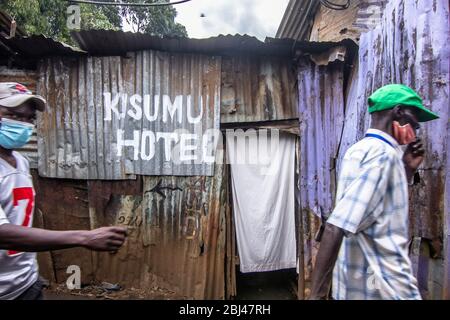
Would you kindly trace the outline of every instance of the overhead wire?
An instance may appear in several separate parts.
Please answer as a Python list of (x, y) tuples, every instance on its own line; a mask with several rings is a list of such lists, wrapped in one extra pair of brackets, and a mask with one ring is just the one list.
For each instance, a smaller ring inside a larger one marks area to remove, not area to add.
[(345, 10), (349, 8), (350, 6), (350, 0), (346, 0), (348, 1), (344, 4), (338, 4), (333, 2), (329, 0), (320, 0), (320, 3), (324, 6), (330, 9), (335, 10)]
[(123, 6), (129, 6), (142, 7), (163, 6), (173, 5), (180, 4), (188, 2), (193, 0), (180, 0), (172, 2), (163, 2), (147, 3), (143, 3), (121, 2), (107, 2), (103, 1), (83, 0), (66, 0), (71, 3), (86, 4), (98, 5)]

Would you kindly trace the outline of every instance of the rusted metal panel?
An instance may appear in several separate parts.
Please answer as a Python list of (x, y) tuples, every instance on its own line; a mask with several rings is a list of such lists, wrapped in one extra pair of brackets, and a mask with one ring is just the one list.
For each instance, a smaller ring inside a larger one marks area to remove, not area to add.
[(319, 226), (319, 221), (317, 217), (322, 215), (329, 216), (333, 207), (335, 188), (335, 166), (339, 148), (339, 144), (344, 124), (344, 102), (343, 63), (335, 63), (324, 66), (317, 66), (311, 61), (305, 61), (299, 66), (298, 73), (299, 107), (300, 130), (299, 179), (301, 222), (303, 237), (303, 253), (304, 275), (305, 282), (309, 281), (317, 249), (317, 244), (314, 239)]
[(0, 82), (16, 82), (20, 83), (24, 85), (29, 89), (34, 92), (36, 92), (36, 88), (38, 77), (36, 70), (26, 70), (10, 68), (1, 65), (0, 70)]
[(317, 66), (310, 61), (299, 67), (298, 75), (300, 128), (300, 186), (302, 207), (310, 208), (317, 215), (328, 215), (333, 207), (332, 195), (335, 189), (335, 164), (338, 152), (340, 138), (342, 133), (344, 114), (343, 73), (343, 64), (339, 63), (326, 66)]
[[(197, 136), (197, 151), (206, 146), (204, 138), (208, 129), (219, 129), (221, 57), (151, 51), (132, 52), (126, 57), (93, 57), (77, 59), (54, 58), (45, 60), (40, 67), (40, 80), (37, 90), (48, 100), (48, 111), (38, 118), (39, 129), (38, 142), (40, 152), (39, 159), (39, 173), (46, 177), (85, 179), (103, 179), (112, 180), (133, 178), (128, 175), (213, 175), (213, 164), (204, 160), (202, 152), (197, 156), (201, 161), (196, 163), (192, 160), (177, 162), (172, 150), (180, 152), (180, 137), (187, 133)], [(157, 136), (161, 134), (175, 134), (178, 141), (170, 143), (172, 148), (165, 148), (164, 140)], [(135, 107), (135, 103), (140, 104), (140, 111)], [(134, 146), (124, 145), (133, 142)]]
[[(450, 300), (450, 168), (450, 144), (447, 140), (447, 153), (446, 155), (447, 159), (445, 189), (444, 212), (445, 216), (444, 235), (444, 254), (445, 260), (443, 276), (443, 299)], [(447, 137), (450, 137), (450, 121), (447, 126)]]
[(91, 200), (102, 199), (91, 203), (92, 215), (98, 218), (97, 225), (113, 224), (127, 226), (129, 235), (124, 247), (116, 254), (101, 253), (97, 254), (95, 266), (95, 276), (97, 281), (108, 281), (130, 287), (142, 288), (158, 286), (174, 291), (182, 297), (198, 299), (225, 299), (225, 264), (226, 216), (229, 212), (227, 197), (227, 183), (226, 166), (217, 165), (214, 177), (199, 176), (189, 177), (169, 177), (163, 176), (143, 177), (143, 192), (137, 195), (135, 187), (131, 194), (124, 189), (113, 191), (110, 186), (124, 182), (101, 182), (89, 183), (89, 194)]
[(222, 63), (221, 106), (221, 124), (234, 123), (294, 119), (298, 117), (296, 103), (297, 91), (295, 85), (295, 76), (294, 69), (290, 60), (273, 57), (258, 57), (246, 55), (241, 56), (223, 57)]
[[(236, 271), (237, 259), (236, 231), (236, 230), (232, 211), (232, 201), (230, 201), (229, 205), (226, 206), (226, 249), (225, 274), (226, 282), (225, 280), (226, 300), (237, 295)], [(228, 184), (226, 188), (226, 201), (231, 200), (230, 194), (232, 194), (231, 185), (232, 184)], [(225, 173), (228, 182), (229, 174), (228, 169)], [(227, 170), (230, 166), (226, 166)]]
[[(38, 214), (42, 214), (43, 228), (51, 230), (88, 230), (90, 227), (90, 220), (88, 202), (88, 193), (86, 181), (65, 180), (61, 179), (47, 179), (38, 176), (36, 171), (33, 170), (33, 181), (36, 192), (36, 204), (35, 209)], [(48, 280), (52, 280), (52, 273), (58, 283), (64, 283), (68, 278), (67, 269), (70, 265), (76, 265), (80, 267), (81, 271), (81, 280), (83, 284), (90, 283), (94, 278), (91, 252), (81, 248), (70, 249), (51, 251), (51, 263), (41, 264), (41, 268), (47, 268), (43, 272), (44, 275), (50, 275)]]
[[(382, 11), (388, 0), (362, 0), (358, 1), (351, 1), (349, 8), (342, 10), (333, 10), (321, 5), (315, 16), (310, 38), (309, 41), (338, 41), (348, 38), (358, 42), (361, 34), (375, 27), (381, 17)], [(341, 5), (347, 1), (340, 1)]]
[[(39, 274), (50, 282), (55, 283), (56, 281), (56, 277), (54, 268), (54, 264), (51, 253), (52, 252), (46, 251), (37, 253), (37, 258), (39, 269)], [(34, 211), (33, 218), (33, 228), (45, 228), (44, 215), (42, 211), (37, 206)], [(39, 177), (37, 171), (38, 170), (31, 170), (32, 177), (34, 186), (39, 185), (38, 181)], [(40, 202), (40, 194), (38, 194), (36, 199)]]

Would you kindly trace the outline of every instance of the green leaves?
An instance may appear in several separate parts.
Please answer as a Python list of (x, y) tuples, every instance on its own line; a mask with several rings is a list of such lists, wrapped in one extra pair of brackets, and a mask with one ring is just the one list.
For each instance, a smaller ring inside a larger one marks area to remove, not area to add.
[[(171, 6), (141, 7), (107, 6), (99, 6), (88, 4), (80, 4), (81, 20), (81, 29), (85, 30), (92, 29), (101, 29), (120, 30), (122, 27), (122, 20), (125, 19), (132, 27), (133, 31), (138, 32), (146, 33), (159, 36), (188, 36), (185, 27), (175, 22), (176, 10)], [(60, 41), (73, 45), (75, 44), (70, 35), (70, 31), (67, 25), (67, 9), (70, 3), (65, 0), (0, 0), (0, 9), (5, 11), (15, 18), (19, 26), (23, 28), (27, 34), (42, 34)], [(161, 0), (128, 0), (128, 2), (144, 2), (153, 3)], [(115, 2), (115, 0), (102, 0), (104, 1)]]
[[(121, 14), (132, 27), (134, 32), (140, 32), (158, 36), (188, 36), (184, 26), (174, 21), (177, 13), (175, 8), (172, 6), (156, 6), (154, 7), (121, 7)], [(160, 2), (160, 0), (128, 0), (128, 2), (151, 3)]]

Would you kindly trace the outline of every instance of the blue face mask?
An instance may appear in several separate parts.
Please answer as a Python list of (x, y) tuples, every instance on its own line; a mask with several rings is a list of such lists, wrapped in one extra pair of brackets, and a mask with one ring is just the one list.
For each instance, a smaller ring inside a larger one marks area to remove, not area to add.
[(29, 123), (18, 121), (13, 120), (5, 118), (0, 119), (0, 146), (6, 149), (14, 149), (19, 148), (27, 144), (30, 139), (33, 131), (34, 125)]

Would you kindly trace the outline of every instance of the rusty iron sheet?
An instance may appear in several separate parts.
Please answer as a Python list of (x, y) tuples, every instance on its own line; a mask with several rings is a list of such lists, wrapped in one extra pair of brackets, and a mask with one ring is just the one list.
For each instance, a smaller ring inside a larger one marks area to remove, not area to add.
[(87, 54), (86, 52), (80, 49), (55, 40), (44, 35), (17, 36), (12, 38), (6, 37), (0, 34), (0, 42), (5, 46), (0, 46), (0, 56), (15, 56), (17, 55), (22, 58), (31, 59), (39, 59), (45, 57), (61, 55), (70, 56), (83, 56)]
[[(37, 192), (37, 210), (43, 211), (43, 226), (49, 229), (65, 230), (70, 229), (91, 229), (104, 226), (119, 225), (127, 227), (128, 235), (125, 245), (116, 253), (80, 252), (85, 249), (69, 249), (52, 252), (50, 262), (42, 265), (44, 275), (55, 273), (54, 282), (64, 283), (68, 276), (66, 272), (69, 265), (77, 265), (81, 267), (83, 284), (104, 282), (117, 283), (126, 288), (152, 289), (157, 287), (173, 292), (180, 298), (209, 299), (223, 299), (227, 296), (225, 290), (226, 276), (225, 271), (226, 259), (227, 223), (231, 216), (228, 198), (226, 165), (217, 165), (215, 176), (173, 177), (160, 176), (148, 177), (138, 176), (136, 180), (111, 181), (92, 181), (51, 179), (39, 177), (35, 171), (34, 179)], [(57, 196), (51, 194), (58, 188)], [(227, 285), (234, 283), (232, 278)]]
[(450, 142), (447, 140), (450, 136), (450, 120), (447, 125), (447, 138), (446, 169), (445, 181), (444, 210), (444, 240), (443, 238), (444, 246), (444, 253), (445, 261), (443, 275), (443, 299), (450, 300)]
[[(443, 299), (450, 300), (450, 142), (447, 141), (447, 151), (446, 156), (447, 160), (445, 182), (445, 189), (444, 212), (444, 240), (444, 250), (445, 263), (443, 276), (444, 280), (443, 287)], [(450, 137), (450, 121), (447, 127), (447, 137)]]
[(318, 216), (330, 214), (333, 206), (333, 195), (335, 191), (335, 167), (344, 120), (343, 69), (343, 64), (339, 63), (326, 66), (317, 66), (309, 61), (299, 67), (298, 76), (300, 127), (300, 178), (301, 207), (310, 209)]
[[(90, 219), (88, 201), (88, 191), (86, 181), (67, 180), (59, 179), (49, 179), (40, 177), (34, 169), (33, 172), (33, 181), (36, 192), (36, 204), (35, 209), (41, 220), (41, 226), (50, 230), (90, 230)], [(43, 275), (54, 275), (47, 280), (52, 280), (53, 276), (58, 283), (65, 283), (68, 277), (67, 268), (72, 265), (76, 265), (80, 267), (81, 271), (81, 280), (82, 284), (88, 284), (94, 280), (92, 257), (92, 253), (83, 248), (68, 249), (51, 251), (50, 263), (40, 264)], [(39, 258), (43, 258), (42, 254)]]
[(100, 253), (96, 254), (94, 266), (96, 280), (117, 283), (127, 287), (144, 288), (161, 287), (174, 292), (181, 297), (199, 299), (225, 299), (225, 264), (226, 216), (229, 212), (227, 196), (227, 177), (225, 172), (226, 166), (216, 166), (214, 177), (199, 176), (187, 177), (169, 177), (163, 176), (143, 177), (143, 191), (138, 195), (138, 185), (133, 186), (131, 192), (127, 192), (125, 188), (113, 188), (114, 185), (123, 186), (123, 182), (89, 182), (89, 192), (91, 216), (95, 217), (97, 226), (110, 224), (127, 226), (129, 235), (127, 241), (122, 249), (116, 254)]
[(304, 278), (307, 283), (310, 279), (312, 268), (319, 244), (315, 243), (315, 235), (319, 229), (321, 215), (328, 216), (333, 208), (336, 185), (336, 175), (335, 168), (344, 121), (343, 63), (335, 63), (324, 66), (317, 66), (311, 61), (306, 61), (298, 68), (298, 86), (300, 130), (299, 175), (298, 185), (300, 196), (301, 223), (303, 235), (303, 250)]
[[(54, 266), (54, 262), (50, 251), (46, 251), (37, 253), (37, 258), (39, 269), (39, 274), (50, 282), (52, 283), (56, 283), (56, 278)], [(36, 206), (33, 215), (33, 227), (38, 228), (45, 229), (44, 215), (40, 208)], [(33, 186), (39, 186), (39, 176), (36, 169), (31, 169), (31, 174), (33, 181)], [(40, 194), (37, 194), (36, 199), (37, 202), (41, 201)]]
[(273, 57), (258, 57), (247, 55), (239, 55), (241, 56), (223, 57), (222, 63), (221, 106), (221, 124), (294, 119), (298, 118), (298, 114), (296, 104), (297, 91), (295, 85), (295, 77), (294, 68), (290, 60)]
[[(220, 113), (220, 57), (150, 51), (131, 52), (127, 57), (93, 57), (77, 59), (54, 58), (45, 60), (40, 66), (40, 79), (37, 90), (48, 100), (47, 112), (38, 117), (39, 174), (46, 177), (82, 179), (102, 179), (111, 180), (135, 178), (128, 175), (213, 175), (213, 164), (204, 160), (202, 150), (208, 130), (219, 129)], [(173, 151), (181, 153), (180, 137), (196, 134), (199, 162), (174, 158)], [(172, 136), (160, 140), (159, 135), (176, 135), (175, 144)], [(171, 148), (164, 147), (168, 140)], [(133, 142), (134, 146), (126, 145)]]

